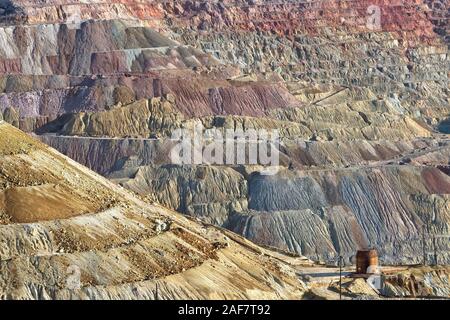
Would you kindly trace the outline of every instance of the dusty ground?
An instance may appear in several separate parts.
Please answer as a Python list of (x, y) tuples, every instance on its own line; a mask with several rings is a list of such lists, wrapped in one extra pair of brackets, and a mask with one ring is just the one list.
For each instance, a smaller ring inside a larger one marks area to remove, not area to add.
[(1, 223), (12, 222), (27, 223), (45, 220), (60, 219), (100, 211), (112, 206), (116, 201), (117, 196), (102, 184), (92, 180), (95, 176), (73, 166), (70, 160), (61, 155), (48, 153), (48, 147), (25, 134), (7, 125), (1, 125), (0, 130), (0, 201)]

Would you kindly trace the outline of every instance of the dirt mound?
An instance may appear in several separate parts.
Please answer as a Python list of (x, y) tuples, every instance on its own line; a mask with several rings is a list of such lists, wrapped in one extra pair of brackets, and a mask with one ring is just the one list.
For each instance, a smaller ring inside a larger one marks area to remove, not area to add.
[(25, 187), (8, 189), (0, 192), (0, 204), (4, 204), (1, 209), (8, 217), (11, 222), (26, 223), (45, 220), (61, 219), (90, 212), (96, 212), (99, 208), (94, 204), (83, 199), (77, 194), (73, 192), (65, 186), (57, 185), (43, 185), (41, 186)]
[(15, 128), (2, 122), (0, 128), (0, 209), (3, 217), (2, 221), (16, 222), (21, 223), (66, 218), (87, 213), (94, 213), (105, 209), (113, 204), (119, 196), (106, 188), (89, 173), (75, 167), (71, 161), (50, 148), (26, 135)]
[[(296, 278), (294, 265), (307, 261), (302, 258), (283, 257), (279, 254), (259, 247), (237, 236), (208, 225), (201, 225), (164, 208), (145, 203), (131, 194), (7, 124), (0, 122), (0, 223), (0, 271), (0, 298), (17, 299), (203, 299), (211, 298), (230, 299), (301, 299), (305, 290), (304, 284)], [(20, 149), (26, 146), (26, 152)], [(157, 285), (158, 289), (157, 297), (155, 291)]]

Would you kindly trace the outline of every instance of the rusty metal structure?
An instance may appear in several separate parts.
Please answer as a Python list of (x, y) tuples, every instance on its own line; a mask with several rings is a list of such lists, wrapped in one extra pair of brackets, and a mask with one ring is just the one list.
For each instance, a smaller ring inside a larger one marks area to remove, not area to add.
[(375, 270), (378, 265), (378, 254), (376, 250), (374, 249), (369, 249), (367, 250), (360, 250), (357, 252), (356, 259), (356, 273), (359, 274), (367, 274), (371, 272), (368, 270)]

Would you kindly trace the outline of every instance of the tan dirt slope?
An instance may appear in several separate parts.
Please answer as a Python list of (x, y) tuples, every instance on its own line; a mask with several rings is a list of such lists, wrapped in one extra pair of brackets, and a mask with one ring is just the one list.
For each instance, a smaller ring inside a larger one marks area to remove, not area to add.
[(0, 122), (0, 299), (155, 299), (156, 295), (160, 299), (301, 299), (306, 289), (304, 283), (297, 278), (294, 269), (295, 265), (309, 262), (304, 258), (288, 257), (259, 247), (229, 232), (207, 225), (199, 224), (172, 211), (161, 207), (144, 203), (131, 194), (4, 122)]

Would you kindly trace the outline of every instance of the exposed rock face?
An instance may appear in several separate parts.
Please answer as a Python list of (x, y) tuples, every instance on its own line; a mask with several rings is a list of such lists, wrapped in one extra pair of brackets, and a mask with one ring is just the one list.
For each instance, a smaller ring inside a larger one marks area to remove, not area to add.
[[(249, 182), (249, 209), (260, 211), (281, 211), (280, 215), (273, 218), (285, 223), (270, 222), (282, 230), (282, 226), (290, 231), (279, 233), (292, 235), (284, 240), (287, 246), (293, 251), (306, 253), (302, 246), (311, 231), (315, 233), (324, 228), (316, 227), (299, 233), (300, 239), (296, 238), (295, 225), (300, 224), (306, 213), (300, 213), (297, 217), (293, 211), (309, 209), (321, 218), (329, 224), (328, 239), (332, 241), (337, 252), (354, 252), (354, 248), (370, 246), (379, 248), (385, 262), (393, 262), (400, 260), (420, 259), (421, 255), (413, 248), (419, 245), (422, 225), (429, 221), (429, 216), (421, 216), (425, 211), (416, 210), (414, 194), (422, 194), (424, 202), (440, 202), (432, 212), (436, 214), (437, 234), (448, 234), (448, 226), (442, 225), (440, 221), (448, 215), (448, 205), (449, 181), (447, 176), (438, 170), (417, 170), (398, 168), (388, 168), (365, 171), (329, 172), (308, 173), (306, 177), (266, 179), (260, 178)], [(235, 226), (248, 226), (242, 232), (251, 237), (258, 237), (261, 231), (252, 232), (252, 227), (244, 223), (234, 223)], [(257, 216), (251, 222), (255, 220), (253, 229), (258, 230), (258, 219), (262, 219), (261, 226), (266, 224), (263, 218), (273, 219), (270, 215)], [(418, 175), (430, 184), (412, 185), (412, 181), (421, 181), (414, 175)], [(440, 252), (446, 253), (449, 249), (444, 240)], [(318, 248), (309, 251), (307, 255), (314, 255)], [(289, 193), (289, 198), (281, 196)], [(290, 214), (282, 212), (287, 210), (291, 211)], [(306, 222), (307, 227), (314, 224)], [(327, 246), (318, 245), (319, 249)], [(436, 195), (437, 189), (442, 193)], [(435, 199), (425, 200), (431, 196)], [(433, 186), (439, 184), (439, 188)]]
[(62, 128), (58, 132), (64, 135), (83, 135), (93, 137), (111, 136), (112, 137), (124, 137), (128, 136), (149, 137), (151, 133), (168, 130), (179, 127), (179, 123), (182, 118), (182, 116), (175, 112), (171, 104), (158, 98), (150, 100), (141, 100), (125, 106), (120, 106), (111, 110), (94, 113), (88, 113), (74, 114), (68, 117), (67, 122), (61, 124)]
[[(304, 284), (295, 278), (294, 266), (285, 261), (294, 259), (258, 247), (235, 235), (212, 227), (198, 224), (162, 207), (145, 203), (105, 179), (0, 121), (0, 271), (0, 299), (232, 299), (300, 299), (305, 289)], [(307, 261), (298, 257), (296, 262)], [(158, 297), (154, 290), (158, 284)]]
[(422, 269), (410, 269), (394, 275), (389, 275), (386, 279), (381, 292), (385, 297), (429, 297), (434, 296), (443, 298), (448, 296), (450, 294), (448, 268), (424, 268)]
[[(329, 167), (363, 166), (368, 164), (382, 162), (386, 163), (399, 161), (405, 157), (405, 161), (412, 158), (419, 164), (429, 164), (434, 165), (445, 164), (448, 160), (448, 148), (440, 147), (438, 141), (420, 139), (409, 141), (368, 141), (364, 140), (343, 142), (339, 141), (293, 141), (286, 139), (281, 160), (284, 165), (293, 164), (296, 168), (309, 167)], [(170, 163), (170, 153), (173, 143), (167, 139), (150, 140), (142, 139), (112, 139), (107, 137), (90, 139), (66, 136), (43, 135), (39, 137), (43, 142), (52, 146), (79, 162), (100, 173), (107, 174), (121, 169), (128, 159), (135, 159), (131, 165), (135, 167), (141, 165), (161, 165)]]
[[(150, 197), (165, 206), (190, 215), (203, 218), (206, 222), (224, 225), (229, 213), (235, 210), (242, 211), (248, 207), (248, 198), (247, 181), (237, 172), (231, 168), (205, 167), (179, 167), (167, 165), (155, 168), (149, 167), (141, 167), (136, 170), (132, 169), (114, 173), (110, 177), (119, 181), (124, 178), (124, 186), (142, 195)], [(135, 178), (130, 181), (128, 176), (130, 172)]]
[[(423, 109), (421, 105), (429, 112), (439, 105), (439, 99), (448, 102), (447, 83), (448, 71), (447, 47), (439, 34), (433, 33), (433, 22), (446, 23), (436, 18), (448, 10), (448, 1), (432, 7), (438, 1), (428, 1), (429, 7), (421, 1), (353, 1), (273, 2), (265, 1), (249, 4), (242, 1), (224, 4), (210, 4), (207, 11), (200, 6), (184, 5), (180, 14), (175, 14), (174, 25), (182, 40), (213, 53), (223, 60), (238, 64), (247, 72), (278, 72), (287, 80), (298, 80), (351, 86), (370, 87), (377, 95), (398, 94), (403, 105), (415, 112)], [(427, 95), (427, 88), (438, 88), (439, 95)], [(371, 20), (376, 24), (371, 26)]]
[[(333, 83), (338, 86), (370, 88), (378, 98), (391, 99), (401, 112), (424, 117), (433, 123), (447, 114), (444, 103), (448, 104), (447, 70), (448, 66), (447, 47), (441, 40), (440, 33), (433, 32), (433, 23), (443, 23), (439, 18), (448, 4), (428, 1), (429, 7), (419, 1), (395, 3), (383, 1), (368, 2), (342, 1), (304, 3), (282, 2), (275, 4), (263, 1), (255, 4), (235, 2), (197, 4), (169, 2), (145, 2), (78, 3), (45, 1), (40, 7), (24, 1), (12, 1), (9, 14), (27, 18), (28, 24), (13, 27), (13, 32), (6, 31), (8, 27), (3, 27), (3, 51), (0, 55), (7, 78), (5, 83), (42, 83), (36, 87), (23, 90), (11, 89), (3, 104), (27, 105), (27, 111), (20, 112), (22, 118), (49, 117), (48, 122), (61, 113), (101, 108), (112, 105), (119, 85), (128, 87), (138, 98), (159, 96), (161, 92), (154, 92), (153, 78), (162, 79), (157, 87), (174, 93), (178, 98), (177, 106), (183, 113), (191, 115), (221, 114), (264, 115), (264, 110), (296, 105), (279, 83), (262, 86), (234, 87), (225, 79), (240, 74), (231, 67), (212, 76), (202, 77), (197, 81), (184, 80), (197, 77), (188, 72), (185, 76), (160, 74), (164, 70), (216, 67), (220, 63), (205, 51), (214, 54), (222, 61), (238, 65), (245, 73), (256, 73), (273, 80), (272, 72), (279, 73), (287, 80), (298, 82)], [(367, 27), (367, 8), (376, 4), (381, 10), (380, 29), (372, 30)], [(177, 33), (176, 42), (146, 26)], [(35, 118), (25, 129), (32, 130), (41, 125)], [(86, 75), (101, 74), (103, 79), (92, 79)], [(66, 85), (56, 89), (54, 84), (66, 82)], [(67, 74), (83, 77), (68, 78)], [(172, 20), (164, 20), (163, 16), (170, 16)], [(180, 41), (197, 47), (182, 45)], [(12, 94), (22, 90), (22, 95)]]
[[(4, 6), (0, 21), (0, 114), (7, 122), (37, 135), (39, 139), (81, 163), (145, 197), (188, 215), (226, 227), (259, 243), (306, 255), (313, 259), (333, 261), (340, 252), (348, 261), (359, 247), (376, 246), (384, 263), (415, 263), (421, 260), (423, 227), (427, 226), (427, 247), (431, 249), (431, 238), (436, 235), (440, 258), (448, 264), (449, 176), (448, 117), (449, 113), (448, 1), (429, 0), (287, 1), (139, 1), (127, 0), (76, 2), (65, 0), (44, 0), (37, 5), (33, 1), (15, 0)], [(272, 177), (261, 176), (259, 166), (178, 166), (171, 164), (172, 132), (179, 128), (191, 128), (200, 122), (205, 128), (278, 130), (281, 138), (280, 172)]]
[[(305, 255), (315, 259), (334, 260), (340, 252), (349, 260), (358, 248), (377, 247), (384, 263), (403, 263), (420, 262), (423, 257), (423, 252), (417, 249), (422, 246), (423, 226), (427, 227), (433, 234), (448, 235), (450, 178), (439, 169), (397, 166), (377, 167), (362, 169), (283, 171), (272, 177), (257, 174), (245, 175), (229, 168), (205, 167), (188, 168), (169, 166), (157, 167), (142, 167), (133, 170), (125, 169), (110, 176), (127, 188), (177, 210), (226, 227), (256, 242)], [(443, 237), (438, 243), (441, 260), (448, 262), (448, 241)], [(431, 239), (428, 244), (431, 251)]]

